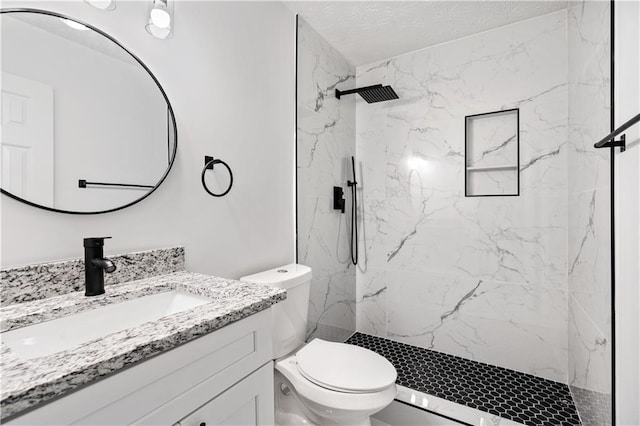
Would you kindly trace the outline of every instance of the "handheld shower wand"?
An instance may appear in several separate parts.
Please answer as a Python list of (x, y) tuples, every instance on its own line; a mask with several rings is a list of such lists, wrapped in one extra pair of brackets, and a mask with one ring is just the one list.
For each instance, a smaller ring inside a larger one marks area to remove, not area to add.
[(357, 217), (357, 186), (355, 164), (355, 160), (353, 155), (351, 158), (352, 169), (352, 173), (353, 181), (347, 181), (347, 185), (351, 188), (352, 197), (351, 214), (351, 235), (350, 240), (351, 260), (354, 266), (358, 264), (358, 240)]

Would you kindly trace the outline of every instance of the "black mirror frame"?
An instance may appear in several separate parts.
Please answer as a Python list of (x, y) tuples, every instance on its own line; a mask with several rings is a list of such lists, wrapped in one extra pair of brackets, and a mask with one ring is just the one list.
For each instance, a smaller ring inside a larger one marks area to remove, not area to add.
[(101, 35), (117, 45), (134, 59), (149, 75), (160, 91), (167, 105), (167, 110), (170, 117), (173, 128), (173, 136), (174, 144), (169, 163), (167, 168), (164, 174), (151, 190), (139, 198), (122, 206), (110, 209), (99, 211), (90, 211), (84, 212), (63, 210), (45, 206), (23, 199), (1, 188), (0, 192), (9, 197), (26, 204), (34, 207), (53, 212), (77, 215), (91, 215), (108, 213), (118, 211), (124, 209), (140, 202), (150, 196), (166, 179), (174, 163), (177, 152), (178, 137), (175, 116), (170, 102), (164, 90), (155, 76), (147, 66), (135, 55), (114, 38), (103, 31), (89, 24), (59, 13), (40, 9), (30, 8), (9, 8), (5, 9), (0, 9), (0, 14), (11, 13), (32, 13), (52, 16), (58, 18), (71, 20), (85, 26)]

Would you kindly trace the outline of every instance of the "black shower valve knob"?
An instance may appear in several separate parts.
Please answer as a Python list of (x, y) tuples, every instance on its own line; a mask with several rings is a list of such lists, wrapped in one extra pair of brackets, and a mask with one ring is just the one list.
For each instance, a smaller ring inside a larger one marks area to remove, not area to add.
[(336, 210), (340, 210), (342, 214), (343, 213), (345, 212), (345, 202), (343, 188), (338, 186), (334, 186), (333, 189), (333, 208)]

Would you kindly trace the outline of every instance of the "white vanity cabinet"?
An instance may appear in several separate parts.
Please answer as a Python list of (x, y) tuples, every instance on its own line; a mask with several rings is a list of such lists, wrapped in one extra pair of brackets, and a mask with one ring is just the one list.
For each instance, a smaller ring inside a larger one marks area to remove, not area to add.
[(142, 362), (29, 412), (6, 423), (13, 425), (58, 425), (63, 424), (92, 425), (199, 425), (270, 425), (274, 423), (272, 344), (272, 318), (271, 309), (267, 309)]
[[(244, 426), (273, 424), (274, 409), (273, 396), (273, 363), (268, 363), (226, 391), (175, 424), (175, 426), (187, 426), (240, 425)], [(159, 420), (153, 421), (148, 424), (160, 424)], [(147, 423), (147, 418), (140, 423)]]

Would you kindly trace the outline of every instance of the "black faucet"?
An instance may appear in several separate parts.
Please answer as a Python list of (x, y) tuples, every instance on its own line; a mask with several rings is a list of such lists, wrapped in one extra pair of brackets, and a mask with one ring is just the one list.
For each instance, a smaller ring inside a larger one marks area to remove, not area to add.
[(85, 296), (95, 296), (105, 293), (104, 286), (104, 275), (103, 271), (110, 274), (116, 270), (116, 266), (111, 260), (103, 258), (103, 252), (104, 240), (112, 237), (94, 237), (94, 238), (84, 238), (85, 262)]

